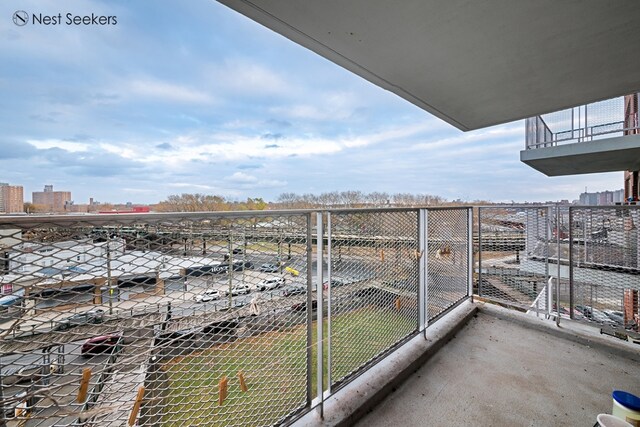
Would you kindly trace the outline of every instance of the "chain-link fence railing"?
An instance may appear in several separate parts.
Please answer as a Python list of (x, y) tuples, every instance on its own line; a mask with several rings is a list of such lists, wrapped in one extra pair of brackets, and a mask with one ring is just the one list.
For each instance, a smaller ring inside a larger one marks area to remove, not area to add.
[(253, 213), (249, 215), (185, 214), (134, 216), (40, 217), (2, 218), (0, 281), (3, 295), (0, 299), (0, 380), (1, 424), (38, 426), (63, 425), (117, 426), (124, 425), (273, 425), (310, 404), (310, 376), (309, 351), (311, 339), (306, 305), (311, 234), (310, 214)]
[(556, 315), (586, 322), (600, 328), (602, 332), (624, 339), (640, 341), (638, 333), (640, 280), (640, 238), (637, 230), (640, 219), (640, 210), (637, 206), (622, 205), (590, 207), (569, 206), (541, 207), (479, 207), (477, 248), (478, 258), (476, 292), (481, 297), (535, 313)]
[(417, 330), (418, 322), (418, 261), (416, 257), (418, 246), (418, 218), (417, 209), (382, 212), (333, 212), (328, 214), (328, 225), (330, 262), (326, 280), (322, 285), (330, 303), (328, 318), (328, 358), (331, 386), (340, 382)]
[(640, 209), (636, 206), (618, 206), (614, 207), (577, 207), (571, 209), (571, 239), (566, 244), (570, 244), (571, 260), (570, 280), (573, 284), (571, 305), (573, 318), (596, 324), (604, 328), (603, 331), (622, 331), (637, 332), (638, 326), (640, 279), (640, 271), (638, 261), (640, 257), (640, 242), (638, 232), (640, 224)]
[[(319, 213), (307, 211), (34, 217), (5, 217), (0, 219), (0, 424), (37, 426), (64, 425), (98, 426), (143, 425), (264, 425), (285, 424), (318, 404), (334, 386), (345, 384), (422, 328), (426, 310), (431, 320), (467, 295), (469, 218), (466, 210), (434, 210), (426, 226), (426, 209), (345, 210)], [(426, 257), (419, 248), (428, 247)]]
[(470, 231), (469, 209), (427, 209), (427, 254), (427, 275), (426, 279), (427, 287), (426, 295), (427, 303), (427, 320), (430, 321), (438, 316), (462, 299), (469, 295), (469, 260)]
[(551, 209), (547, 207), (520, 207), (501, 206), (497, 207), (478, 207), (478, 218), (477, 257), (478, 261), (476, 291), (480, 297), (500, 302), (524, 309), (546, 311), (548, 299), (547, 288), (549, 280), (549, 258), (553, 237), (556, 233), (554, 220)]

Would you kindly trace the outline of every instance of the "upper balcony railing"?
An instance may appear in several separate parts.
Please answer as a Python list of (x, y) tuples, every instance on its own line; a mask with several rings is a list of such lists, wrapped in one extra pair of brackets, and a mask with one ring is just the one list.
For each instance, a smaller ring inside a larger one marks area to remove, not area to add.
[(639, 93), (633, 94), (580, 106), (526, 119), (526, 149), (546, 148), (564, 144), (587, 142), (595, 140), (635, 134), (640, 134), (640, 126), (638, 117)]

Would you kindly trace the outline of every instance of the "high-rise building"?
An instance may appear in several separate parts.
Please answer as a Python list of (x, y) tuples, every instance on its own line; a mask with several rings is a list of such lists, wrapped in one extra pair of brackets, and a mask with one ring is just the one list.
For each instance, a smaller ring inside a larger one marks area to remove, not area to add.
[(38, 205), (54, 212), (61, 212), (65, 210), (66, 203), (71, 201), (71, 192), (67, 191), (53, 191), (53, 185), (45, 185), (43, 192), (32, 192), (32, 201), (34, 205)]
[(579, 195), (579, 203), (582, 205), (602, 206), (609, 205), (613, 205), (617, 203), (621, 203), (623, 201), (624, 191), (622, 188), (621, 190), (590, 193), (586, 192)]
[(24, 208), (23, 187), (10, 185), (7, 183), (0, 183), (0, 212), (7, 213), (17, 213), (24, 212)]

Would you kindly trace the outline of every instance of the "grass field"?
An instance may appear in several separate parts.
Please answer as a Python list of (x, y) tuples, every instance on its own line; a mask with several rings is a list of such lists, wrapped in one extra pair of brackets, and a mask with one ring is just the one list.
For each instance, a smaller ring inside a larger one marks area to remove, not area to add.
[[(162, 367), (168, 379), (162, 386), (167, 388), (163, 402), (155, 403), (165, 406), (163, 420), (165, 426), (244, 426), (271, 425), (306, 403), (306, 326), (298, 325), (284, 331), (272, 332), (226, 344), (188, 356), (173, 359)], [(356, 310), (334, 318), (332, 325), (332, 356), (334, 364), (333, 376), (335, 380), (349, 373), (415, 329), (415, 320), (408, 318), (393, 310), (370, 307)], [(223, 375), (228, 377), (228, 396), (223, 405), (218, 405), (218, 384)], [(313, 328), (312, 390), (315, 396), (316, 360), (316, 327), (314, 323)], [(242, 393), (237, 375), (239, 371), (243, 372), (248, 391)], [(323, 338), (327, 338), (326, 321)], [(324, 382), (325, 388), (327, 378), (325, 373)], [(326, 365), (326, 352), (323, 356)]]

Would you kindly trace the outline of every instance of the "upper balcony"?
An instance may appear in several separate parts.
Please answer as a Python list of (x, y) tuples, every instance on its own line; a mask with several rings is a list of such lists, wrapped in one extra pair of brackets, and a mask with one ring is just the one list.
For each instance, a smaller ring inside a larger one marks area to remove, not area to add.
[(639, 93), (606, 100), (526, 119), (526, 143), (525, 150), (521, 151), (521, 161), (548, 176), (555, 176), (640, 169), (640, 127), (638, 117), (638, 109)]

